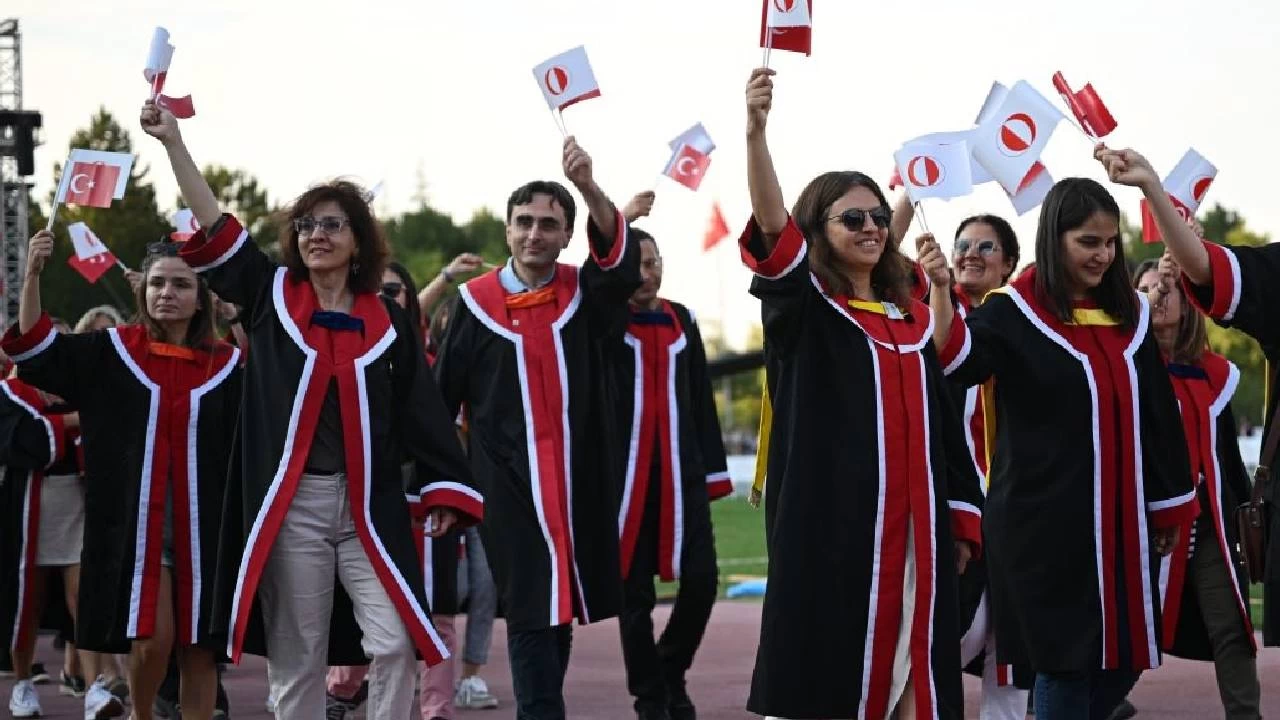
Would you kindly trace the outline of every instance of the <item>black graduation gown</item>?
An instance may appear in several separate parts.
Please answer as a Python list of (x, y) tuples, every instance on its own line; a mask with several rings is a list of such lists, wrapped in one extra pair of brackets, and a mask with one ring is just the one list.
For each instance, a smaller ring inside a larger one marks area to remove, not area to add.
[(9, 328), (0, 347), (19, 364), (19, 377), (79, 408), (86, 484), (84, 542), (81, 565), (76, 645), (81, 649), (108, 652), (128, 652), (131, 641), (153, 635), (161, 569), (166, 493), (172, 505), (176, 639), (180, 645), (195, 644), (217, 650), (221, 643), (213, 632), (213, 582), (217, 561), (218, 535), (233, 427), (239, 410), (239, 350), (218, 341), (206, 348), (188, 350), (151, 342), (144, 326), (127, 325), (96, 332), (69, 335), (57, 333), (45, 314), (29, 332), (20, 335), (16, 326)]
[(0, 648), (13, 650), (31, 638), (16, 632), (24, 620), (35, 614), (39, 619), (38, 628), (73, 630), (65, 605), (60, 573), (53, 573), (45, 589), (43, 604), (37, 605), (30, 591), (37, 572), (38, 544), (42, 481), (46, 475), (77, 474), (73, 433), (65, 428), (62, 416), (51, 412), (35, 388), (14, 377), (0, 381), (0, 464), (5, 468), (0, 484)]
[[(320, 310), (313, 286), (267, 258), (234, 217), (224, 216), (211, 236), (202, 230), (186, 243), (180, 253), (221, 298), (241, 306), (252, 351), (246, 364), (243, 413), (228, 485), (218, 582), (219, 621), (229, 623), (227, 653), (236, 662), (242, 653), (267, 654), (257, 593), (260, 578), (305, 466), (327, 388), (336, 380), (343, 425), (347, 480), (356, 533), (424, 662), (435, 665), (448, 653), (431, 623), (410, 512), (422, 517), (433, 507), (453, 507), (464, 526), (482, 518), (482, 495), (473, 488), (450, 415), (446, 415), (424, 359), (417, 331), (398, 306), (371, 293), (356, 294), (351, 316), (362, 323), (363, 331), (335, 331), (312, 322), (313, 313)], [(367, 662), (349, 599), (337, 581), (329, 642), (329, 663), (350, 665)], [(402, 463), (415, 462), (414, 486), (406, 489)]]
[[(918, 714), (924, 717), (961, 718), (963, 701), (960, 672), (954, 540), (966, 540), (979, 549), (982, 495), (932, 342), (933, 314), (916, 299), (906, 311), (872, 310), (826, 293), (808, 267), (806, 239), (791, 221), (768, 254), (754, 218), (740, 238), (742, 260), (755, 273), (750, 292), (761, 300), (773, 418), (767, 463), (766, 525), (769, 565), (760, 639), (748, 709), (758, 714), (795, 718), (885, 717), (890, 709), (893, 658), (903, 622), (911, 624), (909, 646)], [(903, 618), (908, 525), (913, 528), (916, 587), (913, 618)]]
[(1249, 485), (1236, 437), (1236, 427), (1229, 403), (1238, 385), (1239, 371), (1227, 358), (1206, 351), (1196, 366), (1169, 364), (1169, 370), (1178, 400), (1197, 485), (1201, 514), (1211, 522), (1212, 534), (1196, 533), (1193, 541), (1193, 526), (1189, 524), (1181, 528), (1176, 546), (1171, 554), (1162, 558), (1159, 580), (1161, 598), (1164, 650), (1180, 657), (1213, 661), (1212, 647), (1193, 585), (1185, 581), (1191, 553), (1197, 544), (1216, 542), (1222, 557), (1227, 559), (1241, 621), (1250, 641), (1254, 642), (1250, 616), (1248, 587), (1237, 549), (1238, 536), (1232, 510), (1248, 497)]
[(511, 632), (530, 631), (572, 622), (591, 623), (617, 614), (621, 599), (616, 518), (620, 499), (613, 458), (622, 451), (616, 446), (614, 398), (604, 356), (625, 332), (629, 298), (640, 283), (638, 249), (619, 213), (612, 243), (606, 241), (591, 221), (587, 222), (590, 256), (582, 268), (559, 264), (549, 286), (555, 300), (532, 308), (508, 309), (509, 301), (496, 269), (461, 286), (461, 301), (450, 323), (434, 368), (449, 410), (454, 415), (465, 402), (467, 410), (469, 455), (473, 472), (488, 499), (489, 517), (480, 529)]
[[(651, 312), (633, 311), (626, 333), (609, 358), (617, 388), (618, 445), (628, 449), (612, 475), (623, 478), (623, 491), (618, 521), (622, 578), (628, 576), (644, 514), (648, 485), (653, 477), (659, 479), (658, 576), (668, 582), (679, 579), (686, 538), (712, 537), (710, 530), (710, 502), (733, 493), (710, 381), (707, 375), (705, 351), (698, 326), (689, 310), (679, 303), (663, 300), (661, 309)], [(658, 464), (654, 466), (656, 444)]]
[(963, 320), (957, 315), (941, 358), (950, 378), (966, 386), (995, 378), (996, 429), (985, 518), (991, 611), (996, 624), (997, 656), (1002, 665), (1029, 663), (1039, 672), (1053, 673), (1107, 669), (1142, 670), (1159, 666), (1159, 615), (1156, 564), (1149, 537), (1150, 527), (1172, 528), (1195, 517), (1197, 507), (1174, 394), (1149, 325), (1149, 307), (1141, 297), (1138, 327), (1127, 331), (1095, 310), (1078, 310), (1073, 324), (1062, 323), (1040, 306), (1034, 298), (1035, 270), (1028, 270), (1009, 286), (995, 291)]
[[(1280, 245), (1272, 243), (1261, 247), (1225, 246), (1203, 241), (1209, 257), (1212, 276), (1209, 285), (1195, 286), (1184, 274), (1183, 282), (1193, 303), (1203, 312), (1220, 325), (1241, 330), (1259, 342), (1272, 368), (1280, 367), (1280, 324), (1275, 317), (1280, 308)], [(1263, 582), (1263, 640), (1265, 646), (1280, 646), (1280, 492), (1275, 471), (1264, 489), (1268, 521), (1266, 570)], [(1280, 394), (1276, 392), (1273, 379), (1266, 415), (1264, 433), (1276, 432), (1272, 424)], [(1239, 502), (1244, 502), (1250, 496), (1247, 492)]]

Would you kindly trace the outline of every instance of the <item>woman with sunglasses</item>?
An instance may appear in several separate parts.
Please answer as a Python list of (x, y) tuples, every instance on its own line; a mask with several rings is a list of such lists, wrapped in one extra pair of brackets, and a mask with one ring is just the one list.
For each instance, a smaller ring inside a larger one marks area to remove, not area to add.
[[(483, 504), (424, 358), (418, 332), (398, 305), (379, 296), (388, 247), (361, 188), (340, 180), (312, 187), (290, 206), (280, 239), (282, 267), (267, 258), (233, 216), (221, 214), (217, 200), (189, 154), (174, 116), (148, 101), (141, 110), (141, 127), (162, 142), (184, 199), (203, 229), (184, 244), (182, 255), (222, 298), (241, 307), (252, 351), (245, 366), (245, 401), (238, 450), (242, 457), (229, 481), (219, 598), (229, 637), (227, 652), (238, 663), (243, 650), (266, 656), (278, 714), (290, 718), (315, 718), (324, 715), (326, 666), (360, 664), (371, 658), (369, 715), (380, 718), (407, 718), (413, 701), (416, 650), (428, 664), (438, 663), (448, 653), (430, 621), (422, 571), (416, 551), (412, 518), (425, 519), (432, 537), (480, 520)], [(406, 488), (401, 465), (415, 463), (414, 483)]]
[(1149, 305), (1129, 285), (1119, 231), (1119, 208), (1110, 194), (1092, 179), (1068, 178), (1056, 184), (1043, 202), (1037, 233), (1034, 265), (963, 318), (946, 303), (933, 303), (940, 322), (948, 327), (940, 357), (950, 379), (967, 386), (995, 380), (995, 428), (985, 522), (989, 594), (999, 662), (1036, 668), (1035, 701), (1037, 720), (1104, 718), (1120, 703), (1141, 672), (1160, 664), (1156, 572), (1150, 552), (1169, 553), (1180, 525), (1195, 517), (1196, 509), (1176, 400), (1151, 328)]
[[(211, 718), (215, 700), (214, 584), (226, 476), (240, 399), (239, 351), (213, 338), (211, 294), (170, 243), (151, 245), (141, 267), (143, 280), (135, 291), (138, 313), (137, 323), (80, 334), (59, 334), (41, 310), (40, 275), (53, 249), (53, 234), (43, 231), (31, 239), (17, 327), (10, 328), (0, 345), (18, 364), (20, 378), (79, 409), (85, 476), (85, 518), (76, 635), (79, 650), (129, 654), (129, 684), (136, 718), (148, 720), (173, 647), (177, 647), (181, 676), (181, 703), (188, 718)], [(101, 675), (86, 693), (86, 717), (114, 717), (122, 707), (109, 698)]]
[[(1000, 216), (985, 214), (970, 217), (962, 221), (956, 230), (951, 261), (955, 274), (942, 263), (930, 263), (936, 270), (931, 282), (931, 303), (939, 303), (963, 317), (1012, 276), (1020, 255), (1020, 249), (1014, 229)], [(961, 659), (967, 670), (983, 678), (981, 717), (985, 720), (1021, 719), (1026, 715), (1029, 691), (1034, 681), (1034, 672), (1026, 665), (1013, 666), (997, 663), (994, 624), (991, 620), (985, 559), (971, 562), (960, 580)], [(967, 436), (969, 456), (987, 491), (990, 441), (994, 436), (994, 381), (979, 386), (967, 387), (952, 383), (953, 400), (961, 410)], [(918, 256), (923, 259), (930, 256), (941, 257), (941, 252), (930, 234), (917, 239)], [(945, 338), (948, 328), (935, 328), (935, 337)], [(990, 546), (990, 538), (984, 538), (984, 545)]]
[(740, 239), (742, 259), (755, 275), (750, 292), (762, 301), (768, 387), (773, 406), (766, 503), (769, 573), (749, 709), (766, 716), (834, 718), (938, 717), (961, 718), (962, 700), (956, 606), (939, 598), (955, 597), (956, 575), (979, 550), (981, 492), (972, 464), (967, 463), (963, 432), (931, 341), (933, 315), (927, 306), (909, 297), (911, 267), (889, 234), (891, 212), (882, 191), (870, 177), (858, 172), (828, 172), (809, 182), (788, 214), (764, 133), (772, 102), (773, 70), (755, 69), (746, 86), (748, 171), (753, 217)]

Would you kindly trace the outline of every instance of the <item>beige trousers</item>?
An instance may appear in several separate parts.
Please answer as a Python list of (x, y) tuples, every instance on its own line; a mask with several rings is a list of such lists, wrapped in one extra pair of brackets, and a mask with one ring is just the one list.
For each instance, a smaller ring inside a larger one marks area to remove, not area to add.
[(412, 707), (416, 679), (415, 652), (407, 630), (378, 579), (356, 534), (344, 475), (303, 475), (271, 552), (259, 587), (267, 636), (269, 676), (278, 720), (314, 720), (324, 717), (329, 629), (336, 577), (352, 600), (355, 616), (363, 634), (362, 649), (370, 658), (368, 714), (369, 718), (408, 718)]

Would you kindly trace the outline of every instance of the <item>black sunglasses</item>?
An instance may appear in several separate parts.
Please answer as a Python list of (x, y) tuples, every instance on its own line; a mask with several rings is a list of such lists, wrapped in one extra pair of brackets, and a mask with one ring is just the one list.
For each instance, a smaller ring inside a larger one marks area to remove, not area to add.
[(149, 257), (178, 257), (181, 245), (171, 240), (167, 239), (147, 244), (145, 248), (145, 255)]
[(404, 288), (403, 283), (391, 282), (383, 283), (381, 287), (381, 294), (389, 298), (394, 299), (398, 297)]
[(960, 239), (955, 241), (954, 246), (954, 251), (955, 255), (960, 256), (967, 254), (971, 247), (976, 247), (977, 253), (982, 257), (989, 257), (993, 255), (996, 249), (996, 241), (987, 239), (975, 242), (965, 239)]
[(882, 206), (869, 210), (850, 208), (845, 210), (839, 214), (827, 218), (828, 221), (839, 220), (845, 228), (851, 231), (858, 231), (864, 228), (866, 219), (869, 215), (876, 228), (886, 228), (890, 225), (891, 211), (887, 208)]

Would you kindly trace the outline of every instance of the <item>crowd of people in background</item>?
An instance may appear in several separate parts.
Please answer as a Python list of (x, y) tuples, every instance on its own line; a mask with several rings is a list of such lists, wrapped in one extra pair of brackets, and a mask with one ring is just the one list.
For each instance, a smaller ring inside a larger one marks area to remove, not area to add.
[[(640, 720), (692, 720), (697, 714), (686, 679), (713, 610), (718, 574), (709, 503), (733, 492), (701, 334), (692, 312), (660, 294), (664, 266), (658, 240), (635, 225), (653, 209), (652, 191), (618, 207), (597, 183), (592, 157), (569, 135), (561, 167), (570, 185), (534, 180), (510, 192), (505, 213), (509, 259), (497, 266), (463, 253), (421, 288), (390, 253), (363, 188), (342, 180), (314, 185), (287, 207), (277, 257), (268, 256), (207, 186), (171, 113), (148, 101), (139, 113), (142, 129), (158, 141), (200, 230), (188, 240), (152, 243), (132, 279), (135, 308), (93, 308), (71, 328), (42, 311), (41, 274), (57, 240), (46, 230), (31, 237), (18, 320), (0, 342), (13, 367), (0, 385), (0, 460), (5, 468), (0, 539), (0, 632), (7, 642), (14, 718), (41, 714), (33, 649), (39, 629), (57, 630), (67, 647), (59, 689), (84, 698), (85, 718), (226, 717), (220, 668), (248, 653), (266, 657), (271, 709), (281, 718), (341, 718), (363, 703), (370, 718), (408, 718), (415, 701), (424, 720), (499, 704), (483, 679), (495, 616), (504, 619), (517, 718), (563, 719), (573, 625), (617, 617), (628, 691)], [(748, 709), (771, 718), (962, 718), (962, 671), (982, 676), (981, 718), (1127, 718), (1127, 692), (1168, 653), (1213, 662), (1228, 718), (1261, 717), (1255, 641), (1233, 510), (1251, 495), (1230, 406), (1240, 371), (1206, 346), (1206, 316), (1277, 347), (1280, 259), (1275, 248), (1227, 248), (1205, 242), (1179, 214), (1141, 154), (1097, 145), (1095, 155), (1113, 182), (1142, 189), (1168, 248), (1162, 260), (1128, 268), (1119, 235), (1120, 206), (1100, 182), (1067, 177), (1047, 193), (1031, 249), (999, 215), (974, 215), (956, 228), (949, 257), (930, 233), (916, 236), (914, 261), (902, 251), (914, 210), (859, 171), (820, 174), (786, 207), (767, 138), (775, 72), (753, 71), (745, 89), (747, 176), (753, 213), (738, 243), (762, 309), (768, 414), (761, 440), (769, 569)], [(667, 626), (654, 637), (655, 578), (680, 584)], [(580, 267), (559, 261), (574, 237), (581, 202), (587, 259)], [(1265, 626), (1266, 645), (1280, 639), (1280, 619)]]

